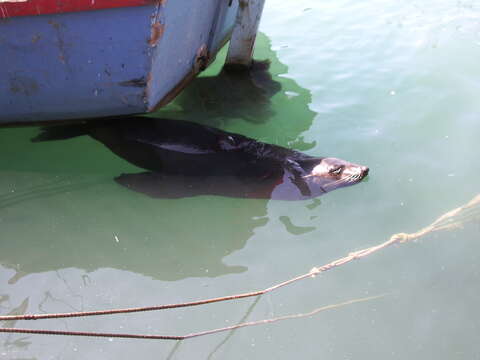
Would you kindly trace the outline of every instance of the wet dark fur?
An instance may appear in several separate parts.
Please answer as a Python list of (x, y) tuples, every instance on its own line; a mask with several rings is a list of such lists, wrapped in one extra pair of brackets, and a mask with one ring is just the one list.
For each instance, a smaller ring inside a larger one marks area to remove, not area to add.
[[(88, 135), (101, 142), (113, 152), (131, 163), (150, 172), (137, 174), (124, 174), (116, 178), (117, 182), (127, 187), (154, 197), (178, 197), (208, 194), (243, 197), (298, 199), (317, 196), (342, 186), (352, 185), (360, 180), (349, 183), (339, 183), (330, 189), (326, 185), (334, 183), (334, 179), (330, 177), (311, 177), (311, 170), (325, 158), (313, 157), (297, 151), (257, 141), (248, 137), (185, 121), (140, 117), (136, 116), (71, 125), (46, 127), (33, 141), (60, 140), (82, 135)], [(273, 195), (279, 191), (283, 194), (277, 197)]]

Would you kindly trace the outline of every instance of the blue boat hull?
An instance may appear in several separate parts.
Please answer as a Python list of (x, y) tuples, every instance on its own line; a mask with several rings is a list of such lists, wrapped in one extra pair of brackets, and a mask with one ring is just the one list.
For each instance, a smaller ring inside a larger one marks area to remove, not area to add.
[(17, 17), (0, 20), (0, 123), (18, 123), (96, 117), (149, 112), (171, 100), (187, 83), (213, 59), (218, 51), (229, 38), (234, 25), (238, 5), (236, 0), (230, 6), (227, 0), (177, 0), (142, 6), (36, 16)]

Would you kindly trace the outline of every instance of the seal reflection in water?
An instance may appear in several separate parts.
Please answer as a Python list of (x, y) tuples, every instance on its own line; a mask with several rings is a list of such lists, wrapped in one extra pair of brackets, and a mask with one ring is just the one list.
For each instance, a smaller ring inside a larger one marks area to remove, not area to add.
[(83, 135), (88, 135), (101, 142), (113, 152), (134, 165), (150, 171), (137, 174), (123, 174), (115, 179), (119, 184), (152, 197), (169, 198), (177, 198), (208, 194), (234, 197), (297, 200), (316, 197), (338, 188), (359, 183), (368, 173), (369, 168), (332, 157), (313, 157), (297, 151), (257, 141), (248, 137), (185, 121), (139, 117), (135, 116), (77, 124), (45, 127), (33, 141), (61, 140)]

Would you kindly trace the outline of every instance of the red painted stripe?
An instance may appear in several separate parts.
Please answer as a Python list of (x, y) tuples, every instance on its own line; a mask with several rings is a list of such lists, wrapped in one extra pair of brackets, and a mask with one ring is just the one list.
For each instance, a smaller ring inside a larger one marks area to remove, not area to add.
[(59, 13), (83, 11), (95, 10), (111, 8), (125, 7), (129, 7), (145, 5), (158, 2), (154, 0), (29, 0), (25, 1), (19, 0), (0, 0), (0, 18), (6, 18), (20, 16), (38, 15)]

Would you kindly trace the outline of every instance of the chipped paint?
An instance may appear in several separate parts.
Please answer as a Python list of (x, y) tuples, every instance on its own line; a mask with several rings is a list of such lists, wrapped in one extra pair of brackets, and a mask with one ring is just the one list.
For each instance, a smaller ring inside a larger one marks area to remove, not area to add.
[(30, 96), (38, 92), (39, 86), (35, 79), (29, 77), (17, 75), (9, 79), (10, 91), (14, 94), (19, 94), (23, 95)]
[(153, 77), (151, 72), (149, 72), (146, 79), (146, 85), (143, 94), (143, 103), (148, 106), (148, 100), (150, 85), (152, 81)]
[(48, 23), (49, 24), (54, 28), (57, 35), (57, 39), (56, 44), (59, 50), (59, 54), (58, 58), (62, 64), (67, 65), (68, 65), (68, 58), (66, 50), (67, 46), (66, 42), (65, 41), (61, 30), (64, 26), (63, 24), (56, 22), (52, 20), (49, 20)]
[(239, 7), (241, 10), (245, 10), (249, 5), (249, 0), (239, 0)]
[(146, 87), (147, 83), (147, 81), (144, 76), (140, 78), (138, 78), (120, 82), (118, 83), (120, 86), (133, 87)]
[(60, 27), (62, 25), (52, 20), (48, 20), (48, 24), (53, 25), (51, 26), (58, 30)]
[(37, 34), (33, 36), (32, 37), (31, 42), (34, 44), (38, 42), (41, 38), (41, 35)]
[(210, 59), (210, 55), (206, 44), (202, 44), (197, 51), (193, 64), (195, 72), (199, 72), (205, 70), (208, 64)]
[(165, 25), (159, 22), (156, 22), (152, 24), (151, 29), (151, 36), (148, 42), (148, 43), (151, 47), (155, 47), (156, 46), (163, 35), (165, 30)]

